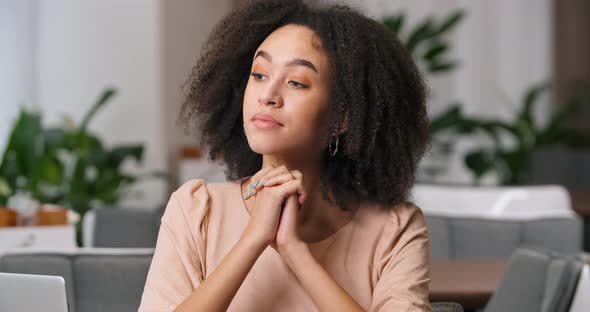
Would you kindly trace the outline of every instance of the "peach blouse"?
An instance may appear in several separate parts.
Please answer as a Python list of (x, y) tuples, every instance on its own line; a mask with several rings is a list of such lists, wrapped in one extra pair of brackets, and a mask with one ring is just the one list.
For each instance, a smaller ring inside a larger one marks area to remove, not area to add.
[[(432, 311), (428, 298), (430, 280), (428, 231), (421, 209), (412, 203), (407, 201), (390, 209), (380, 208), (376, 205), (364, 205), (359, 208), (351, 220), (334, 234), (319, 242), (308, 244), (313, 255), (322, 266), (352, 297), (368, 311)], [(171, 311), (188, 297), (214, 270), (239, 239), (248, 222), (249, 214), (242, 200), (240, 182), (208, 183), (201, 179), (194, 179), (185, 183), (172, 194), (162, 217), (157, 243), (143, 292), (139, 312), (158, 311)], [(294, 274), (276, 251), (269, 246), (259, 257), (231, 302), (228, 311), (317, 311), (315, 305)]]

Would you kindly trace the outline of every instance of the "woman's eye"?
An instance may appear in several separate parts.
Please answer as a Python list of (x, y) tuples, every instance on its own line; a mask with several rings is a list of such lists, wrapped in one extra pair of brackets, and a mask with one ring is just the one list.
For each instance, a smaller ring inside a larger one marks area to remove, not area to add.
[(307, 86), (296, 81), (290, 81), (294, 87), (300, 89), (307, 88)]
[(259, 73), (252, 72), (251, 75), (252, 76), (256, 79), (254, 80), (261, 80), (263, 75)]

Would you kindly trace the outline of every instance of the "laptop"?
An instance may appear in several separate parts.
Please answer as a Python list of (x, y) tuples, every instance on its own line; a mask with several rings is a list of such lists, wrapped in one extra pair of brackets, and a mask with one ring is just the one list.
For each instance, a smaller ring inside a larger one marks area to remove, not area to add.
[(5, 273), (0, 272), (0, 311), (9, 311), (32, 312), (44, 311), (51, 312), (68, 312), (68, 306), (66, 296), (65, 280), (60, 276), (36, 275), (25, 274)]

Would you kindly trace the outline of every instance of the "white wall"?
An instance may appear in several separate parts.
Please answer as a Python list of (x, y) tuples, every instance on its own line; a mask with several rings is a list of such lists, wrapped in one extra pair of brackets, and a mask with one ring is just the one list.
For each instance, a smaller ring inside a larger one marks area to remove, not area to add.
[[(106, 144), (141, 142), (145, 143), (144, 167), (151, 169), (165, 169), (165, 159), (161, 149), (165, 144), (160, 114), (160, 87), (159, 56), (160, 50), (158, 1), (154, 0), (96, 1), (54, 0), (39, 2), (38, 98), (48, 124), (61, 122), (62, 114), (67, 113), (78, 123), (104, 87), (113, 85), (120, 93), (98, 114), (88, 128), (100, 134)], [(143, 199), (129, 200), (123, 204), (149, 206), (163, 201), (165, 186), (161, 180), (137, 184), (136, 190), (143, 190)], [(134, 164), (128, 163), (128, 169), (134, 168)]]
[(8, 139), (9, 132), (21, 106), (31, 107), (36, 101), (36, 84), (37, 78), (35, 66), (36, 62), (35, 55), (37, 47), (37, 38), (36, 34), (37, 24), (37, 1), (33, 0), (14, 1), (8, 0), (0, 0), (0, 151), (3, 151)]
[[(166, 170), (180, 144), (196, 142), (190, 138), (183, 137), (182, 131), (174, 125), (180, 107), (181, 99), (180, 87), (195, 63), (204, 40), (213, 25), (231, 6), (232, 0), (178, 0), (174, 1), (156, 0), (31, 0), (27, 1), (0, 0), (0, 146), (3, 150), (10, 126), (18, 110), (18, 103), (25, 103), (42, 111), (45, 124), (60, 124), (65, 113), (78, 123), (105, 86), (117, 87), (119, 94), (98, 114), (89, 127), (109, 145), (120, 143), (145, 143), (144, 165), (139, 169), (132, 163), (125, 164), (127, 169), (140, 173), (152, 170)], [(133, 207), (154, 208), (168, 200), (168, 190), (164, 182), (154, 180), (137, 185), (134, 189), (143, 193), (143, 198), (126, 198), (122, 205)]]
[[(199, 56), (202, 46), (210, 32), (211, 28), (224, 14), (228, 13), (232, 6), (232, 0), (212, 1), (175, 0), (177, 1), (161, 1), (161, 29), (162, 47), (161, 51), (162, 97), (162, 113), (165, 136), (167, 140), (167, 150), (168, 164), (171, 172), (179, 172), (178, 183), (182, 183), (188, 177), (195, 178), (199, 171), (180, 172), (181, 168), (178, 161), (179, 150), (182, 145), (194, 145), (198, 143), (197, 135), (189, 136), (184, 134), (184, 127), (177, 124), (184, 93), (182, 88), (187, 79)], [(211, 178), (208, 176), (200, 176), (204, 178)]]

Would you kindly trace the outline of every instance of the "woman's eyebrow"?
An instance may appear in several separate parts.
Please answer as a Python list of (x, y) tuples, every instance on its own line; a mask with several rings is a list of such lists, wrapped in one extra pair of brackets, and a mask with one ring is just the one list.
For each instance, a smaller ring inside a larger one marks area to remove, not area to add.
[(302, 59), (296, 58), (291, 60), (285, 65), (288, 66), (303, 66), (307, 67), (311, 69), (315, 72), (319, 74), (315, 66), (311, 62), (304, 59)]
[[(318, 71), (315, 66), (311, 62), (304, 59), (296, 58), (291, 60), (284, 66), (304, 66), (309, 68), (315, 72), (318, 73)], [(265, 59), (271, 63), (272, 63), (272, 59), (271, 55), (267, 52), (263, 50), (259, 50), (256, 54), (254, 58), (255, 59), (259, 56), (263, 57)]]

